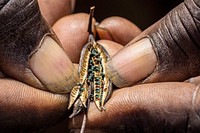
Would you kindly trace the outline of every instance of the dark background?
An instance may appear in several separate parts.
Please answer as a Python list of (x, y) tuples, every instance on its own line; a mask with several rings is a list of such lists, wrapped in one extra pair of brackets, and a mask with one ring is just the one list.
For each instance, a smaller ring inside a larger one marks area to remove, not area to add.
[(75, 12), (84, 12), (89, 13), (89, 8), (94, 5), (96, 7), (95, 12), (95, 17), (98, 22), (102, 21), (103, 19), (108, 17), (111, 16), (120, 16), (126, 18), (134, 23), (138, 26), (143, 30), (145, 29), (158, 20), (168, 13), (168, 12), (182, 2), (184, 1), (182, 0), (77, 0), (76, 3)]

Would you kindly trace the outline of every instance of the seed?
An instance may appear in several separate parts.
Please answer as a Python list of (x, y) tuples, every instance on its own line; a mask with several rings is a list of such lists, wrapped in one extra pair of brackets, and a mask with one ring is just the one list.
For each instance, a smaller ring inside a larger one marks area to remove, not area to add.
[(100, 81), (101, 78), (99, 77), (95, 77), (95, 81)]
[(80, 90), (82, 93), (85, 89), (86, 88), (80, 88)]
[(100, 71), (100, 67), (99, 66), (95, 66), (94, 70), (99, 72)]
[(106, 74), (102, 73), (101, 74), (102, 79), (104, 79), (105, 75)]
[(99, 97), (99, 95), (95, 95), (95, 98), (98, 99)]
[(93, 75), (89, 75), (88, 78), (88, 80), (92, 81), (93, 79)]
[(97, 62), (101, 62), (102, 61), (102, 57), (101, 59), (100, 57), (96, 59)]
[(100, 92), (100, 88), (96, 88), (96, 92), (99, 93)]
[(99, 81), (94, 84), (99, 85), (102, 83)]

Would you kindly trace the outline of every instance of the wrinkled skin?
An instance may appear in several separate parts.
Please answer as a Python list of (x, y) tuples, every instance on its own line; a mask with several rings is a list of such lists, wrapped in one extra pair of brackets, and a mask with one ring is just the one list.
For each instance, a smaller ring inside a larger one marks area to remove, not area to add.
[[(140, 30), (128, 21), (122, 18), (114, 17), (104, 20), (99, 26), (107, 30), (97, 29), (102, 39), (108, 39), (113, 41), (103, 40), (99, 41), (107, 50), (113, 59), (117, 56), (118, 52), (123, 50), (128, 41), (132, 41), (127, 45), (132, 45), (137, 41), (144, 37), (148, 37), (151, 41), (153, 48), (156, 53), (157, 65), (155, 70), (150, 77), (146, 77), (140, 81), (151, 82), (165, 81), (167, 83), (154, 83), (134, 86), (130, 85), (121, 89), (115, 90), (110, 100), (105, 104), (106, 112), (99, 112), (93, 104), (90, 107), (87, 123), (87, 128), (103, 130), (107, 132), (194, 132), (198, 132), (200, 127), (199, 120), (199, 83), (196, 79), (195, 83), (184, 83), (183, 81), (199, 74), (199, 50), (197, 46), (199, 45), (199, 25), (198, 23), (200, 0), (187, 0), (182, 4), (159, 22), (148, 29), (138, 36)], [(61, 121), (69, 115), (67, 109), (68, 99), (67, 95), (52, 93), (42, 87), (37, 87), (26, 81), (28, 77), (23, 79), (19, 78), (17, 74), (12, 74), (9, 68), (6, 70), (6, 59), (13, 59), (9, 63), (18, 66), (28, 64), (26, 60), (17, 64), (18, 57), (11, 54), (9, 58), (5, 55), (1, 55), (1, 59), (4, 59), (5, 64), (1, 64), (0, 69), (2, 72), (0, 82), (0, 111), (1, 131), (24, 131), (42, 129), (53, 125)], [(53, 28), (61, 42), (63, 48), (72, 62), (77, 62), (81, 48), (87, 42), (87, 23), (79, 24), (82, 22), (87, 22), (88, 16), (85, 14), (78, 14), (64, 17), (55, 23)], [(70, 122), (70, 128), (80, 128), (81, 115)], [(25, 51), (22, 56), (20, 52), (14, 53), (27, 58), (34, 48), (29, 51)], [(181, 15), (174, 17), (173, 14), (182, 11), (186, 11), (185, 15)], [(176, 41), (165, 32), (169, 30), (172, 35), (176, 36)], [(177, 28), (170, 26), (165, 26), (173, 22)], [(69, 50), (73, 48), (77, 49), (74, 53)], [(116, 23), (116, 26), (110, 26), (109, 23)], [(17, 69), (12, 69), (13, 73), (17, 73)], [(176, 21), (186, 19), (189, 24), (184, 21)], [(175, 32), (180, 30), (188, 31), (186, 32)], [(116, 32), (120, 25), (120, 32)], [(187, 58), (183, 58), (186, 52)], [(74, 48), (73, 42), (77, 44)], [(175, 49), (178, 44), (179, 49)], [(183, 53), (182, 49), (187, 50)], [(160, 48), (162, 45), (165, 49)], [(176, 83), (169, 81), (177, 81)], [(31, 73), (33, 71), (29, 68)], [(187, 80), (193, 82), (194, 80)], [(28, 38), (22, 38), (25, 40)]]

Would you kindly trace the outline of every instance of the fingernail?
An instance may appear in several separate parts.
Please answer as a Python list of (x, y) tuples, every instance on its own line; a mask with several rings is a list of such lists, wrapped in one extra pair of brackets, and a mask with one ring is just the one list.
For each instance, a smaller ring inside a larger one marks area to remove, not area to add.
[(59, 93), (66, 93), (70, 92), (74, 85), (77, 83), (78, 79), (78, 74), (75, 68), (70, 60), (66, 54), (56, 41), (49, 36), (46, 36), (42, 41), (40, 46), (35, 53), (34, 52), (30, 58), (29, 63), (31, 69), (36, 76), (42, 83), (45, 86), (52, 92)]
[(143, 79), (144, 79), (154, 71), (157, 61), (157, 59), (151, 43), (149, 39), (147, 38), (145, 38), (139, 41), (134, 44), (128, 46), (123, 49), (116, 54), (106, 65), (106, 69), (109, 77), (112, 81), (117, 87), (124, 87), (129, 86), (135, 84)]
[(114, 39), (111, 34), (106, 28), (100, 27), (100, 26), (96, 24), (95, 27), (96, 25), (96, 29), (99, 36), (99, 38), (109, 40), (114, 40)]

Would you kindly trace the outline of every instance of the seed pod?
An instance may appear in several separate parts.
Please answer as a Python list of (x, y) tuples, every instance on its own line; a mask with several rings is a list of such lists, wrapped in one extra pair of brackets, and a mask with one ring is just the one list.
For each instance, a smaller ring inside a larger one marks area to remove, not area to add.
[[(69, 117), (71, 118), (78, 114), (81, 110), (85, 110), (89, 107), (89, 102), (91, 101), (95, 102), (96, 107), (101, 111), (104, 110), (104, 104), (106, 100), (108, 100), (112, 90), (112, 84), (110, 80), (107, 76), (107, 73), (105, 69), (105, 65), (109, 57), (109, 56), (106, 50), (101, 45), (96, 42), (95, 41), (92, 33), (90, 28), (88, 30), (90, 34), (88, 43), (83, 47), (79, 64), (79, 70), (80, 82), (75, 86), (71, 92), (69, 105), (68, 108), (69, 110), (73, 105), (74, 107), (73, 112), (71, 116)], [(92, 27), (91, 26), (91, 21), (92, 15), (90, 15), (89, 27)], [(82, 88), (84, 88), (84, 91), (82, 91)]]

